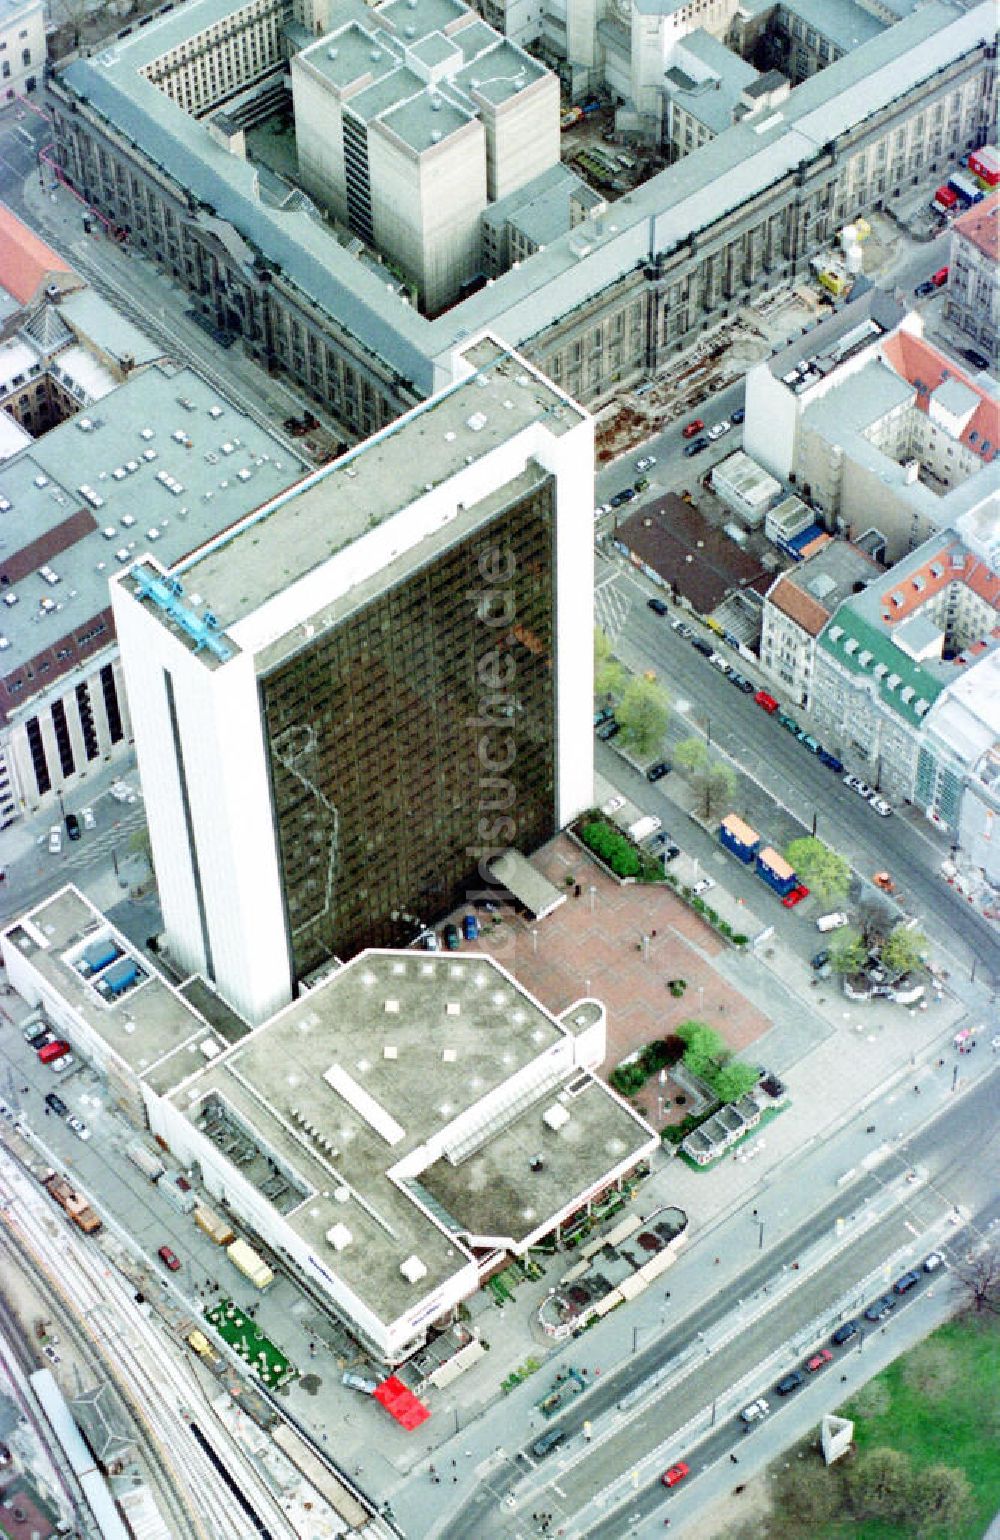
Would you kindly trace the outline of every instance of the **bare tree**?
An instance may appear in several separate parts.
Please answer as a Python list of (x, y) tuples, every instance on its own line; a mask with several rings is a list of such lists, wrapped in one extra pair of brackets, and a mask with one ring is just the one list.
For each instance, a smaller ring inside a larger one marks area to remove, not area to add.
[(970, 1259), (956, 1266), (953, 1271), (953, 1278), (962, 1295), (962, 1312), (973, 1316), (1000, 1315), (1000, 1250), (993, 1246), (983, 1251), (972, 1255)]

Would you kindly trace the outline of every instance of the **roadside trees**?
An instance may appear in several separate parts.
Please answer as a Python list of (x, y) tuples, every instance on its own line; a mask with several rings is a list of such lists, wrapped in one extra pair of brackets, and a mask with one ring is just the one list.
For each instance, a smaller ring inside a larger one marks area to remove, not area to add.
[(660, 743), (666, 728), (669, 712), (668, 699), (663, 689), (653, 681), (638, 676), (632, 678), (625, 688), (615, 715), (621, 726), (624, 742), (641, 758), (651, 753)]
[(624, 670), (613, 654), (611, 641), (601, 628), (595, 628), (594, 637), (594, 694), (597, 699), (616, 696), (620, 693), (624, 679)]
[(786, 849), (786, 858), (801, 878), (823, 903), (839, 903), (848, 895), (852, 873), (847, 859), (816, 838), (807, 836), (792, 841)]

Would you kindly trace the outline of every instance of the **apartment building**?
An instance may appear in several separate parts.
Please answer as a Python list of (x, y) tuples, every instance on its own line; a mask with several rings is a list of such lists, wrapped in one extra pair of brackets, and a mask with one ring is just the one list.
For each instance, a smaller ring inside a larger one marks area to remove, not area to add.
[(994, 374), (1000, 365), (1000, 192), (993, 192), (984, 202), (973, 206), (952, 224), (948, 280), (945, 298), (945, 319), (960, 329), (977, 350), (987, 358)]
[(761, 666), (788, 700), (809, 709), (817, 639), (841, 603), (877, 578), (882, 569), (864, 552), (849, 543), (826, 539), (815, 553), (778, 577), (768, 591), (764, 601), (760, 656)]
[(3, 0), (0, 4), (0, 100), (8, 104), (20, 95), (33, 93), (41, 82), (46, 58), (45, 11), (43, 0)]

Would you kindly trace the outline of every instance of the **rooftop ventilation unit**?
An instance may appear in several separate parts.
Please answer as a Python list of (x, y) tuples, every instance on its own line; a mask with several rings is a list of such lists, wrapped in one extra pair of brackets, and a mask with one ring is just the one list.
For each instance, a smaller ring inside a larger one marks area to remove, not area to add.
[(350, 1245), (353, 1239), (351, 1230), (342, 1223), (336, 1223), (326, 1233), (326, 1239), (336, 1252), (340, 1252)]
[(409, 1283), (417, 1283), (427, 1275), (427, 1268), (419, 1258), (414, 1254), (404, 1260), (400, 1265), (400, 1272)]

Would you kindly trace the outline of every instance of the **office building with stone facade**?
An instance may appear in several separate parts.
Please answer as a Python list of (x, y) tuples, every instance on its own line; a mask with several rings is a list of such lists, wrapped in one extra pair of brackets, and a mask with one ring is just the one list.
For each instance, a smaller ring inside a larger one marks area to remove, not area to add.
[(56, 153), (68, 180), (183, 285), (206, 320), (241, 338), (248, 353), (269, 368), (282, 368), (356, 435), (369, 434), (447, 381), (455, 338), (487, 328), (519, 347), (551, 378), (585, 404), (598, 402), (624, 383), (645, 378), (716, 322), (772, 287), (795, 280), (842, 225), (903, 188), (933, 176), (987, 136), (996, 110), (995, 16), (986, 2), (962, 10), (943, 0), (932, 0), (794, 89), (777, 111), (734, 125), (600, 215), (596, 213), (433, 321), (387, 293), (386, 285), (305, 208), (279, 210), (262, 194), (254, 168), (224, 142), (217, 115), (198, 121), (143, 77), (142, 69), (170, 48), (178, 48), (208, 21), (242, 24), (233, 0), (195, 0), (100, 55), (68, 64), (52, 80)]

